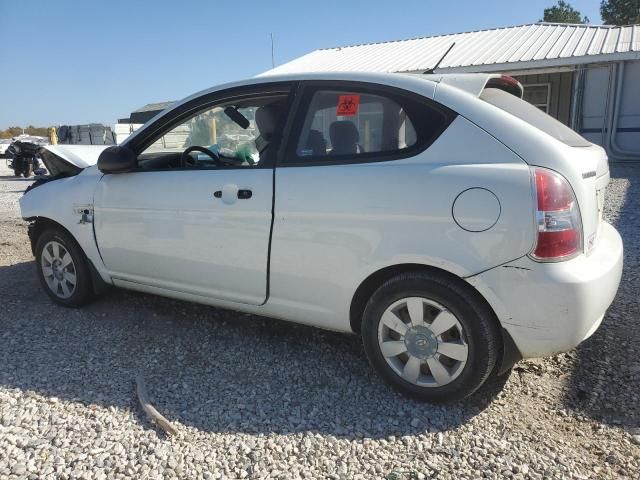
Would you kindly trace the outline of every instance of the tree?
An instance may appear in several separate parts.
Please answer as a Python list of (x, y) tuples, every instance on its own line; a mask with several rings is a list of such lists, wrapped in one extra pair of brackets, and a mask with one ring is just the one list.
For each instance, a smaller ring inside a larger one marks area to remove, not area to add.
[(0, 130), (0, 139), (6, 139), (10, 138), (15, 137), (24, 133), (28, 135), (41, 136), (48, 136), (48, 127), (37, 127), (30, 125), (24, 129), (18, 126), (14, 126), (10, 127), (5, 130)]
[(640, 23), (640, 0), (602, 0), (600, 6), (600, 12), (605, 24), (610, 25), (627, 25)]
[(557, 5), (544, 9), (544, 16), (541, 21), (547, 22), (560, 23), (581, 24), (588, 23), (589, 19), (585, 16), (584, 18), (581, 13), (573, 8), (569, 3), (562, 0), (559, 0)]

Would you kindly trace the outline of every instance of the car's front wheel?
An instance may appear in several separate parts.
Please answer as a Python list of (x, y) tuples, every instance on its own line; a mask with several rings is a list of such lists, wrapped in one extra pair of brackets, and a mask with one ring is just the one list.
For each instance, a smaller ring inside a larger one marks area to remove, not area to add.
[(371, 364), (387, 381), (403, 393), (426, 401), (438, 403), (459, 400), (475, 392), (493, 372), (500, 353), (500, 334), (495, 317), (489, 308), (475, 292), (461, 281), (440, 273), (426, 272), (417, 272), (399, 275), (386, 282), (373, 294), (364, 311), (362, 330), (364, 347)]
[(67, 233), (60, 229), (45, 230), (39, 237), (36, 246), (36, 265), (39, 278), (44, 289), (51, 299), (58, 304), (69, 307), (79, 307), (89, 302), (93, 297), (93, 290), (88, 261), (77, 242)]

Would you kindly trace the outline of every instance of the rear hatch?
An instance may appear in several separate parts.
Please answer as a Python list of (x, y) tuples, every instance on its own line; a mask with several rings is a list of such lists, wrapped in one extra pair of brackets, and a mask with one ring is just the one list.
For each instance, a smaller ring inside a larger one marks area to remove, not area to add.
[(519, 145), (512, 145), (526, 162), (533, 166), (545, 167), (556, 171), (563, 175), (570, 182), (577, 200), (581, 217), (583, 234), (584, 252), (588, 253), (597, 243), (598, 235), (601, 229), (605, 192), (609, 179), (609, 168), (607, 155), (604, 149), (589, 142), (573, 130), (534, 106), (501, 89), (493, 88), (485, 88), (480, 95), (481, 99), (526, 122), (531, 126), (554, 138), (557, 142), (545, 140), (541, 141), (534, 136)]

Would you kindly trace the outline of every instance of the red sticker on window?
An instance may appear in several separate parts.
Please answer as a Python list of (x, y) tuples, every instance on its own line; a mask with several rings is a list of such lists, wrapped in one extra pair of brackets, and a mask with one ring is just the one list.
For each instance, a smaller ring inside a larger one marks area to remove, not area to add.
[(336, 116), (352, 116), (357, 114), (359, 106), (360, 95), (340, 95), (338, 101)]

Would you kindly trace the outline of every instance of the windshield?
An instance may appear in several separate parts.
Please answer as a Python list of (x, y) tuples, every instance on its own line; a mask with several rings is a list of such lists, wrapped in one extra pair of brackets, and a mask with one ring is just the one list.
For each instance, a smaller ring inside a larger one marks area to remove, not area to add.
[(592, 144), (573, 130), (533, 105), (511, 94), (496, 88), (486, 88), (480, 96), (480, 98), (493, 105), (523, 120), (567, 145), (574, 147), (587, 147)]

